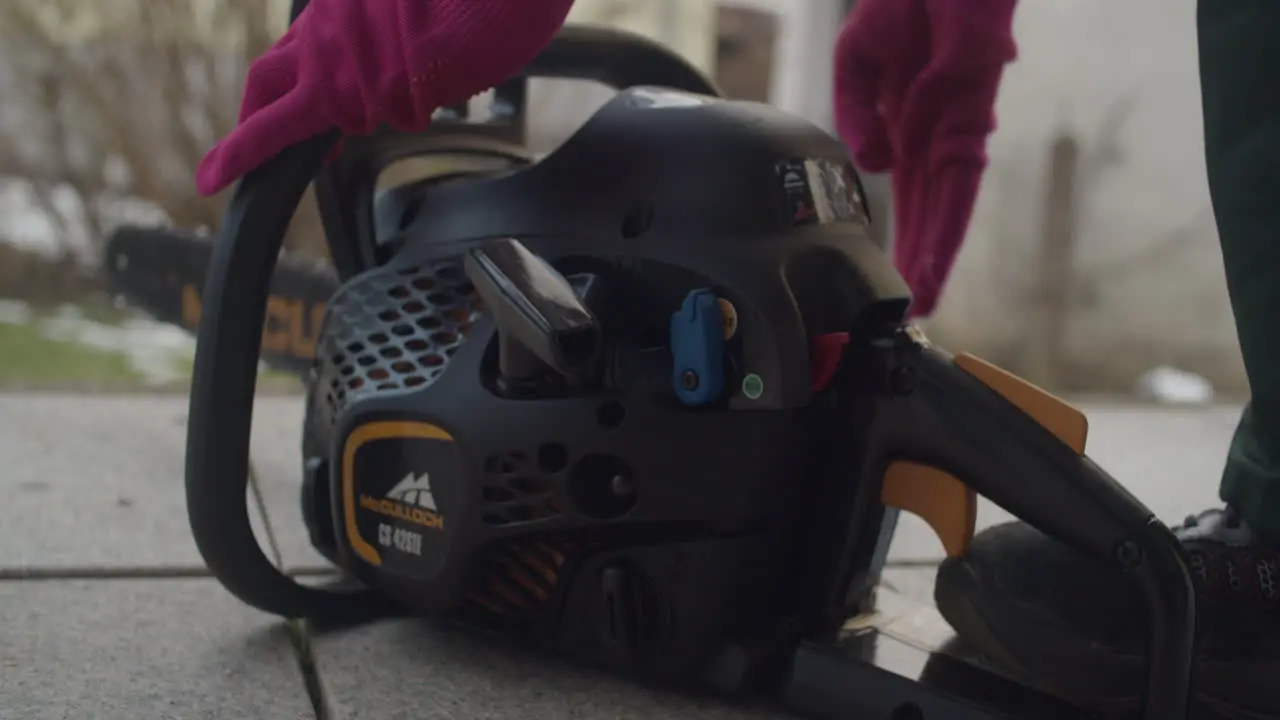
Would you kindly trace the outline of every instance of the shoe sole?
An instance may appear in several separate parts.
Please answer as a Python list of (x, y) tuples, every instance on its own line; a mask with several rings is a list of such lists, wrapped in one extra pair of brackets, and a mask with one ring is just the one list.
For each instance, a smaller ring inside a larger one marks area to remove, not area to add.
[[(963, 641), (1018, 681), (1076, 703), (1110, 712), (1133, 713), (1141, 709), (1141, 688), (1145, 685), (1146, 670), (1144, 658), (1085, 642), (1039, 608), (992, 595), (962, 560), (950, 558), (940, 566), (935, 591), (935, 602), (941, 615)], [(1215, 718), (1221, 720), (1280, 720), (1280, 694), (1274, 686), (1280, 679), (1280, 662), (1257, 663), (1201, 661), (1196, 664), (1192, 718)], [(999, 623), (988, 622), (988, 615), (1000, 618)]]

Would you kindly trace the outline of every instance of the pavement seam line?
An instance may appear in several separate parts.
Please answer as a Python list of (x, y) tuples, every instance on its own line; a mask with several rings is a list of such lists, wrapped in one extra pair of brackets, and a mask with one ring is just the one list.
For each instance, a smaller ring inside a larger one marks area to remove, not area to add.
[(283, 556), (271, 525), (270, 518), (257, 474), (251, 459), (248, 464), (248, 485), (251, 491), (261, 520), (273, 561), (278, 568), (284, 568)]
[[(204, 579), (212, 576), (205, 566), (160, 565), (156, 566), (126, 566), (1, 567), (0, 568), (0, 582), (23, 581), (127, 580)], [(304, 567), (286, 569), (286, 574), (292, 577), (328, 577), (336, 574), (332, 567)]]
[(312, 642), (312, 636), (305, 620), (295, 619), (289, 621), (289, 634), (295, 653), (295, 658), (304, 683), (304, 687), (311, 705), (316, 720), (333, 720), (334, 715), (320, 676)]
[[(320, 678), (311, 640), (311, 634), (304, 619), (288, 619), (287, 627), (296, 662), (304, 684), (304, 688), (316, 720), (332, 720), (333, 716)], [(276, 567), (285, 573), (283, 555), (273, 529), (258, 476), (251, 460), (248, 464), (248, 484), (262, 522), (263, 530)]]

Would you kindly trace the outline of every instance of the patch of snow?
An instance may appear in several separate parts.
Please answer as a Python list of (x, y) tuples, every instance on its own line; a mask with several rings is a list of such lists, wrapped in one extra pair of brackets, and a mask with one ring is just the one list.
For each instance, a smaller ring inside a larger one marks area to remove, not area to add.
[(1139, 379), (1137, 385), (1137, 393), (1144, 398), (1167, 404), (1194, 405), (1203, 405), (1211, 402), (1216, 395), (1212, 383), (1204, 377), (1168, 366), (1159, 366), (1143, 374)]
[(72, 342), (103, 351), (124, 355), (146, 384), (156, 386), (180, 381), (186, 378), (190, 360), (194, 354), (194, 338), (181, 329), (143, 317), (130, 318), (118, 325), (108, 325), (84, 317), (81, 311), (73, 306), (64, 306), (53, 316), (38, 323), (41, 334), (53, 340)]
[[(101, 351), (123, 355), (145, 384), (153, 387), (182, 382), (188, 378), (195, 351), (195, 337), (185, 330), (141, 315), (130, 317), (117, 325), (102, 323), (86, 317), (77, 306), (67, 305), (59, 308), (51, 317), (33, 320), (41, 335), (51, 340), (74, 343)], [(0, 323), (11, 317), (15, 323), (33, 322), (32, 312), (22, 303), (12, 303), (13, 308), (0, 303)], [(259, 373), (270, 370), (265, 363), (259, 363)]]
[(24, 301), (16, 300), (0, 299), (0, 324), (15, 325), (27, 325), (31, 320), (32, 314), (30, 306)]

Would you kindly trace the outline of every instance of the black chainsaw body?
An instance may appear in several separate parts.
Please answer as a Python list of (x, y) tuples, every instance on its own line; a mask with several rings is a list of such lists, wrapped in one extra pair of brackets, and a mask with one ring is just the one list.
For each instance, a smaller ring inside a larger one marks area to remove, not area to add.
[[(497, 178), (440, 187), (426, 194), (389, 263), (349, 279), (330, 301), (310, 386), (307, 502), (313, 538), (327, 556), (406, 605), (429, 612), (458, 611), (477, 621), (521, 631), (581, 655), (685, 675), (705, 667), (712, 652), (740, 634), (799, 621), (794, 554), (806, 526), (802, 503), (823, 493), (821, 474), (796, 472), (824, 416), (812, 404), (809, 339), (866, 323), (900, 321), (908, 294), (871, 243), (860, 187), (840, 145), (824, 132), (770, 107), (646, 88), (621, 93), (550, 157)], [(554, 310), (586, 323), (557, 360), (544, 357), (556, 335), (528, 318), (528, 306), (560, 292)], [(544, 347), (512, 360), (513, 347)], [(866, 518), (878, 532), (884, 512)]]
[[(1145, 720), (1185, 720), (1194, 634), (1194, 598), (1180, 546), (1166, 527), (1083, 454), (1083, 417), (1063, 402), (997, 369), (951, 357), (905, 325), (908, 289), (873, 240), (858, 178), (838, 141), (808, 123), (763, 104), (718, 99), (711, 84), (668, 51), (638, 38), (571, 30), (531, 66), (530, 73), (600, 79), (622, 90), (552, 155), (491, 176), (423, 185), (377, 205), (378, 170), (426, 147), (427, 139), (380, 134), (346, 143), (338, 163), (324, 164), (338, 137), (334, 132), (290, 147), (240, 182), (210, 259), (203, 291), (188, 431), (186, 483), (189, 516), (197, 547), (216, 578), (245, 603), (282, 616), (345, 622), (403, 609), (494, 629), (581, 659), (651, 675), (782, 695), (793, 708), (826, 717), (920, 718), (973, 704), (919, 683), (884, 680), (871, 653), (862, 672), (848, 669), (849, 659), (880, 641), (841, 643), (846, 620), (870, 612), (899, 508), (947, 515), (928, 494), (936, 490), (971, 511), (977, 492), (1066, 544), (1123, 568), (1146, 593), (1152, 619)], [(296, 583), (261, 553), (244, 506), (254, 386), (274, 268), (294, 207), (315, 180), (339, 286), (327, 304), (308, 373), (302, 509), (314, 545), (356, 582), (321, 588)], [(954, 524), (948, 552), (960, 554), (973, 531)]]

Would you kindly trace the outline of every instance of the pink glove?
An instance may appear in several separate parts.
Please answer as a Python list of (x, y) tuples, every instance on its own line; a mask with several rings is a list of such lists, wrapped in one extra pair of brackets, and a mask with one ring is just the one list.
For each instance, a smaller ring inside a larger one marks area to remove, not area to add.
[(536, 57), (563, 24), (574, 0), (312, 0), (286, 34), (250, 67), (237, 128), (209, 151), (197, 171), (197, 188), (204, 195), (213, 195), (288, 146), (336, 127), (349, 135), (366, 134), (385, 124), (402, 131), (424, 130), (437, 108), (459, 104), (513, 76)]
[(871, 172), (892, 171), (895, 212), (894, 261), (913, 293), (912, 317), (931, 315), (947, 280), (969, 224), (987, 160), (986, 141), (995, 128), (994, 105), (1004, 66), (1017, 56), (1011, 27), (1017, 0), (858, 0), (836, 43), (835, 108), (837, 130), (859, 167)]

